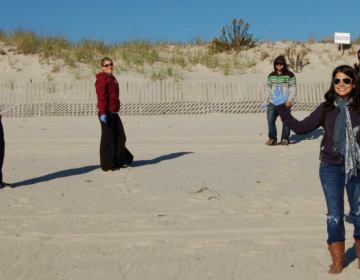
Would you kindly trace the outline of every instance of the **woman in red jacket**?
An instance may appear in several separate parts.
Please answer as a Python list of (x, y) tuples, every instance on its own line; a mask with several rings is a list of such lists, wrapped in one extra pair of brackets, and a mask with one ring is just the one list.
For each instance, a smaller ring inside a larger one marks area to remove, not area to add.
[(106, 57), (101, 61), (103, 72), (97, 74), (95, 84), (98, 102), (97, 106), (99, 110), (98, 114), (101, 126), (102, 136), (101, 134), (100, 153), (100, 166), (103, 171), (112, 171), (113, 168), (119, 168), (125, 165), (129, 165), (133, 160), (133, 156), (127, 149), (125, 146), (126, 141), (126, 137), (122, 122), (119, 116), (120, 107), (119, 92), (119, 85), (116, 79), (113, 75), (113, 68), (114, 70), (113, 62), (110, 58)]
[(325, 101), (316, 108), (308, 117), (301, 121), (296, 120), (286, 108), (285, 104), (288, 93), (284, 96), (280, 90), (271, 96), (276, 109), (284, 123), (297, 134), (306, 134), (322, 126), (325, 131), (321, 144), (319, 174), (327, 206), (327, 218), (328, 246), (333, 262), (328, 272), (332, 274), (340, 274), (343, 268), (345, 257), (344, 194), (344, 188), (346, 188), (350, 211), (353, 222), (354, 230), (353, 234), (358, 258), (358, 264), (360, 269), (360, 81), (354, 69), (347, 65), (338, 66), (333, 72), (331, 87), (325, 95)]

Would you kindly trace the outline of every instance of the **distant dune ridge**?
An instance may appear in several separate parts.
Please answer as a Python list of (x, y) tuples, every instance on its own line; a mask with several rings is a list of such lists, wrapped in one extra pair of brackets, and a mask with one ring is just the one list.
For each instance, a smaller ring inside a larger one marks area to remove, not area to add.
[(163, 80), (180, 82), (184, 81), (191, 82), (207, 81), (226, 82), (264, 82), (269, 74), (273, 69), (273, 61), (276, 56), (287, 53), (287, 63), (291, 62), (291, 49), (296, 62), (296, 54), (302, 53), (302, 62), (298, 63), (298, 69), (289, 69), (295, 73), (298, 82), (329, 82), (332, 70), (337, 66), (343, 64), (353, 65), (357, 60), (356, 54), (359, 48), (360, 44), (355, 44), (341, 52), (338, 44), (330, 43), (326, 40), (319, 42), (309, 40), (305, 43), (285, 41), (273, 42), (263, 42), (250, 49), (245, 49), (237, 53), (235, 52), (214, 54), (209, 51), (209, 43), (189, 44), (153, 44), (147, 41), (135, 41), (108, 49), (99, 42), (83, 42), (83, 49), (59, 50), (46, 53), (24, 54), (25, 51), (17, 51), (16, 45), (10, 45), (0, 40), (0, 82), (7, 83), (25, 81), (58, 83), (95, 80), (95, 74), (101, 71), (100, 62), (102, 57), (109, 56), (115, 60), (115, 76), (120, 80), (134, 82)]

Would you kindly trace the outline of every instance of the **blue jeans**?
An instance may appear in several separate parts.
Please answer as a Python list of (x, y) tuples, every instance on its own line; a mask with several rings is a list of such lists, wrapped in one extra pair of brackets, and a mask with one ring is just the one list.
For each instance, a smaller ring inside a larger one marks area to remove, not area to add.
[[(269, 139), (276, 141), (277, 141), (277, 135), (276, 120), (279, 115), (275, 108), (275, 106), (273, 103), (269, 103), (268, 106), (267, 116), (269, 132), (268, 135)], [(290, 133), (290, 129), (284, 124), (283, 124), (281, 140), (286, 139), (284, 140), (289, 140)], [(289, 112), (291, 111), (290, 107), (286, 107)]]
[(327, 216), (327, 221), (328, 243), (330, 244), (337, 241), (345, 241), (344, 212), (344, 187), (346, 190), (350, 207), (350, 213), (353, 219), (354, 231), (353, 237), (356, 239), (360, 239), (360, 176), (351, 178), (351, 180), (345, 186), (345, 173), (343, 165), (334, 165), (321, 162), (320, 164), (319, 173), (321, 182), (325, 196), (328, 211)]

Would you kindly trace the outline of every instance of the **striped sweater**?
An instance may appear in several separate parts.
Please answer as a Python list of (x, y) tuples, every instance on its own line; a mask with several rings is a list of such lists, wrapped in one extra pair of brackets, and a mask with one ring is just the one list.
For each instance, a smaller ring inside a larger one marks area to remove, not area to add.
[[(287, 101), (293, 102), (296, 96), (296, 80), (295, 75), (291, 72), (287, 70), (287, 65), (286, 60), (284, 56), (280, 55), (274, 61), (273, 68), (274, 66), (274, 72), (270, 73), (268, 77), (267, 82), (264, 98), (264, 105), (270, 103), (268, 102), (274, 103), (270, 97), (271, 94), (273, 94), (276, 88), (282, 86), (283, 90), (283, 94), (286, 95), (289, 91), (290, 93)], [(276, 66), (277, 63), (281, 62), (284, 66), (281, 73), (278, 72)]]
[(293, 73), (287, 70), (284, 71), (280, 73), (276, 71), (272, 72), (268, 77), (267, 82), (264, 99), (264, 104), (273, 103), (272, 99), (270, 98), (270, 94), (273, 94), (276, 88), (282, 86), (283, 90), (283, 94), (286, 95), (290, 90), (290, 94), (288, 98), (288, 101), (293, 102), (296, 96), (296, 79)]

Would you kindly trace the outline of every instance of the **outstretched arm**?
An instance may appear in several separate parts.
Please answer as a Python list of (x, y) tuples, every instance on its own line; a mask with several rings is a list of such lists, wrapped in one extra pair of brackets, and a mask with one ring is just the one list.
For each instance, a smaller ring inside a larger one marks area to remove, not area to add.
[(282, 122), (298, 135), (306, 134), (311, 132), (323, 125), (323, 117), (322, 110), (323, 104), (321, 104), (307, 117), (303, 120), (299, 121), (293, 117), (286, 107), (285, 104), (281, 104), (275, 107), (281, 118)]
[(308, 117), (301, 121), (296, 120), (287, 109), (285, 104), (290, 93), (289, 91), (286, 95), (283, 95), (283, 90), (281, 86), (280, 88), (276, 88), (274, 94), (271, 94), (275, 107), (281, 118), (282, 122), (292, 130), (298, 135), (310, 133), (316, 129), (322, 124), (323, 120), (322, 108), (323, 104), (317, 107), (314, 112), (311, 113)]

